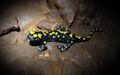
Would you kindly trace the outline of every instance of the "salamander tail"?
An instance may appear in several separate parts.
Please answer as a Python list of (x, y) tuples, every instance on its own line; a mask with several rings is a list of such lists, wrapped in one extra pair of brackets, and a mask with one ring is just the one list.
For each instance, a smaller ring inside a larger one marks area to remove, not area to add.
[(76, 42), (82, 42), (90, 40), (95, 32), (103, 32), (103, 29), (97, 28), (92, 30), (91, 31), (88, 35), (84, 37), (80, 36), (75, 36), (76, 38)]

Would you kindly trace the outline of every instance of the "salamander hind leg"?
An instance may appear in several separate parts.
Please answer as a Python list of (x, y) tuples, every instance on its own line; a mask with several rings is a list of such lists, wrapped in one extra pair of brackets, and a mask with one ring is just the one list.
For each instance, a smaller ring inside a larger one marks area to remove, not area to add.
[(71, 47), (72, 44), (58, 44), (57, 48), (61, 50), (61, 52), (63, 52), (67, 50)]
[(39, 52), (43, 51), (47, 49), (46, 45), (41, 45), (39, 46), (35, 49)]
[(57, 30), (69, 32), (70, 34), (70, 30), (67, 28), (63, 26), (59, 26), (57, 29)]

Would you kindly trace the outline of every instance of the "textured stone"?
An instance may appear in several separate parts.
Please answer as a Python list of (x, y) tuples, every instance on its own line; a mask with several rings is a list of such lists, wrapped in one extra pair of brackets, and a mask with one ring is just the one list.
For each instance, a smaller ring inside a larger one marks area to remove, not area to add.
[(48, 3), (48, 4), (51, 9), (53, 15), (60, 17), (62, 17), (67, 24), (71, 24), (73, 21), (75, 15), (76, 15), (77, 10), (76, 6), (77, 8), (77, 2), (73, 0), (54, 0), (56, 1), (52, 0), (49, 0)]

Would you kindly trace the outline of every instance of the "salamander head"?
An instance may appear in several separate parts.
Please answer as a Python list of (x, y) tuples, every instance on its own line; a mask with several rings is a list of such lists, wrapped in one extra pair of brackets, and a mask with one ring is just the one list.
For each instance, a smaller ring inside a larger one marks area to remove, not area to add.
[(27, 37), (27, 39), (29, 39), (31, 41), (38, 41), (42, 40), (43, 35), (44, 34), (40, 32), (30, 31)]

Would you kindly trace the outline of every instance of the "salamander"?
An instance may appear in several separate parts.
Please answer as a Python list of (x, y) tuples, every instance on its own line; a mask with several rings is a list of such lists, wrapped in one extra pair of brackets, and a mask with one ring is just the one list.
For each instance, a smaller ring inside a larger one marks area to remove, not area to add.
[(95, 32), (101, 32), (104, 30), (97, 28), (96, 28), (92, 30), (91, 31), (87, 36), (80, 36), (73, 33), (69, 30), (66, 28), (62, 26), (59, 26), (57, 29), (48, 31), (49, 32), (35, 31), (31, 30), (33, 31), (29, 31), (29, 33), (27, 37), (27, 38), (29, 41), (30, 45), (35, 46), (37, 46), (36, 50), (37, 49), (40, 53), (40, 51), (43, 51), (47, 49), (47, 43), (50, 42), (55, 42), (64, 43), (62, 44), (58, 44), (57, 47), (61, 52), (63, 52), (67, 50), (75, 43), (85, 42), (90, 40)]

